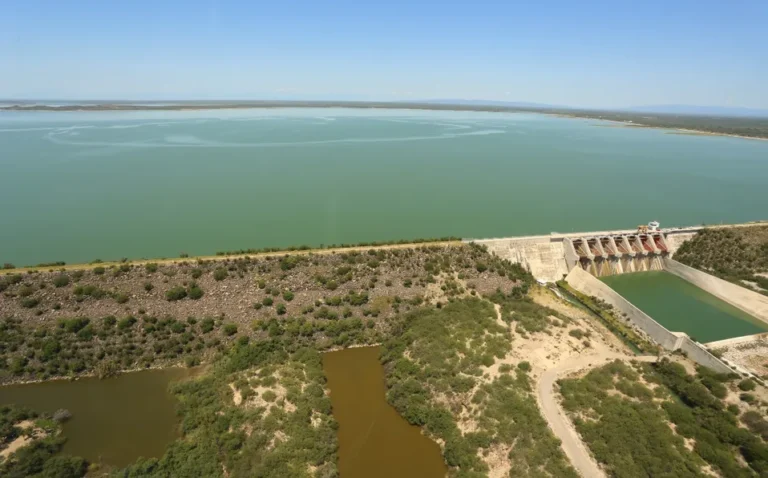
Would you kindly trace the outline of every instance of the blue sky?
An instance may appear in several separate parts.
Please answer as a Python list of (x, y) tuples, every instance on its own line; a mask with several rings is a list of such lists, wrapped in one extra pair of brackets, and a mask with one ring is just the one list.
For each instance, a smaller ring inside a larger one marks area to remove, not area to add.
[(229, 0), (70, 0), (6, 0), (0, 4), (0, 98), (123, 99), (259, 99), (263, 98), (401, 100), (440, 98), (492, 99), (594, 107), (616, 107), (655, 104), (693, 104), (768, 108), (768, 0), (710, 1), (529, 1), (362, 1), (353, 2)]

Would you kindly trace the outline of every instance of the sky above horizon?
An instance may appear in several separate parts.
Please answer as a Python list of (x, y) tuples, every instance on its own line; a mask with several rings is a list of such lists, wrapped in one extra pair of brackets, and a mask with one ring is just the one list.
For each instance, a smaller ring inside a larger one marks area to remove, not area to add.
[(768, 0), (623, 2), (609, 1), (575, 2), (446, 1), (328, 2), (303, 0), (266, 3), (243, 0), (172, 0), (96, 1), (11, 0), (0, 5), (0, 99), (116, 99), (133, 100), (228, 99), (309, 99), (372, 100), (477, 99), (529, 102), (581, 107), (620, 107), (667, 104), (710, 105), (768, 109)]

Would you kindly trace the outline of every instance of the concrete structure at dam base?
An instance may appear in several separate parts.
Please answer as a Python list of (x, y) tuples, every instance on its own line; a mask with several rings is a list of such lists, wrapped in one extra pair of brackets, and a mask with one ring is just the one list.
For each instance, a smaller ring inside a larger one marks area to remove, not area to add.
[[(693, 238), (704, 226), (662, 230), (641, 228), (637, 230), (625, 230), (564, 234), (553, 233), (549, 235), (476, 240), (467, 241), (486, 246), (490, 252), (500, 257), (522, 265), (540, 282), (555, 282), (563, 279), (575, 290), (588, 296), (595, 297), (611, 305), (633, 327), (668, 351), (683, 350), (693, 361), (719, 372), (727, 373), (735, 370), (713, 355), (701, 344), (693, 340), (686, 333), (670, 331), (599, 279), (604, 276), (654, 270), (663, 270), (678, 276), (720, 299), (740, 309), (768, 325), (768, 297), (713, 276), (675, 261), (672, 256), (684, 242)], [(749, 372), (737, 366), (736, 371), (742, 373)], [(753, 224), (733, 225), (732, 227), (747, 227)]]

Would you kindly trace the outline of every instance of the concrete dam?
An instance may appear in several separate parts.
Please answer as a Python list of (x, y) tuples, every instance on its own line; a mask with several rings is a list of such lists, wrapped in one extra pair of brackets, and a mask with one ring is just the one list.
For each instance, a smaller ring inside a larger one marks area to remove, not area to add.
[[(704, 226), (695, 227), (659, 229), (654, 227), (649, 230), (643, 226), (635, 230), (623, 230), (577, 233), (553, 233), (549, 235), (476, 240), (466, 241), (484, 245), (492, 253), (526, 268), (538, 281), (550, 283), (565, 280), (570, 287), (587, 296), (595, 297), (612, 306), (622, 320), (668, 351), (682, 350), (694, 361), (720, 372), (730, 372), (732, 368), (710, 353), (704, 345), (690, 338), (685, 332), (671, 331), (630, 302), (600, 279), (604, 277), (648, 271), (663, 271), (674, 275), (744, 312), (768, 327), (768, 297), (675, 261), (673, 255), (685, 241), (693, 238)], [(750, 227), (746, 224), (730, 227)]]
[(663, 269), (663, 259), (671, 256), (683, 242), (693, 237), (702, 228), (692, 227), (640, 233), (636, 230), (625, 230), (562, 234), (556, 232), (546, 236), (534, 236), (476, 240), (471, 241), (485, 246), (493, 253), (512, 262), (521, 264), (530, 271), (535, 278), (548, 282), (553, 282), (563, 279), (574, 267), (578, 267), (596, 277), (600, 277), (635, 272)]

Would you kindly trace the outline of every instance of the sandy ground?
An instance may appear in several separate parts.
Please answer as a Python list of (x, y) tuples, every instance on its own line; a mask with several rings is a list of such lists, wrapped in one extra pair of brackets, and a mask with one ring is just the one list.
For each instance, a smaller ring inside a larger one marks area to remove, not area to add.
[(768, 377), (768, 335), (764, 334), (759, 334), (748, 340), (737, 342), (731, 345), (717, 346), (713, 343), (713, 348), (722, 354), (722, 359), (742, 370), (763, 378)]
[(0, 457), (4, 460), (13, 453), (25, 446), (26, 446), (36, 439), (44, 437), (45, 433), (42, 429), (34, 428), (34, 423), (30, 420), (25, 420), (15, 425), (24, 430), (32, 428), (32, 434), (29, 436), (23, 435), (10, 442), (8, 446), (0, 451)]
[[(555, 379), (567, 372), (604, 364), (608, 360), (617, 358), (629, 360), (635, 358), (622, 342), (586, 312), (557, 297), (548, 289), (536, 287), (529, 292), (535, 302), (548, 307), (570, 318), (571, 322), (563, 327), (550, 327), (551, 334), (544, 333), (528, 334), (527, 339), (514, 332), (510, 326), (503, 321), (500, 306), (495, 305), (496, 322), (508, 329), (513, 346), (509, 354), (488, 367), (484, 367), (482, 383), (489, 383), (500, 375), (499, 369), (503, 365), (517, 366), (522, 360), (531, 363), (530, 374), (536, 383), (537, 401), (544, 417), (555, 434), (561, 441), (564, 452), (573, 465), (583, 476), (591, 478), (604, 475), (560, 407), (554, 388)], [(492, 449), (487, 453), (478, 455), (489, 467), (489, 477), (507, 476), (512, 466), (508, 458), (509, 449)], [(467, 403), (459, 418), (459, 427), (463, 434), (476, 430), (476, 424), (473, 418), (474, 405)], [(569, 331), (579, 329), (589, 334), (589, 346), (584, 346), (584, 340), (570, 336)], [(643, 360), (656, 360), (655, 356)]]

